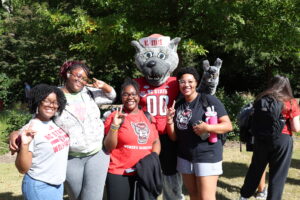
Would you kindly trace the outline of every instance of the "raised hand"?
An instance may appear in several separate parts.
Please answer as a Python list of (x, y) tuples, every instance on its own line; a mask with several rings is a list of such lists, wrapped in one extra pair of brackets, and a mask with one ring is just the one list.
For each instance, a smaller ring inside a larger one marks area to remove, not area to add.
[(120, 126), (122, 123), (127, 114), (122, 113), (123, 107), (123, 106), (119, 107), (118, 107), (115, 115), (113, 119), (113, 125), (118, 126)]
[(167, 123), (169, 124), (173, 123), (173, 119), (175, 115), (176, 110), (175, 109), (175, 105), (176, 101), (174, 100), (172, 105), (169, 109), (168, 107), (167, 113), (167, 117), (168, 119)]
[(21, 138), (22, 144), (28, 144), (33, 140), (34, 136), (36, 133), (36, 131), (31, 130), (27, 129), (29, 130), (24, 130), (21, 134)]
[(28, 144), (33, 140), (35, 133), (36, 135), (36, 130), (34, 130), (33, 126), (33, 122), (32, 120), (28, 127), (23, 130), (20, 135), (22, 143), (23, 144)]
[(89, 84), (86, 84), (86, 86), (93, 87), (99, 89), (103, 89), (103, 87), (107, 84), (103, 81), (99, 80), (95, 78), (93, 78), (93, 83)]

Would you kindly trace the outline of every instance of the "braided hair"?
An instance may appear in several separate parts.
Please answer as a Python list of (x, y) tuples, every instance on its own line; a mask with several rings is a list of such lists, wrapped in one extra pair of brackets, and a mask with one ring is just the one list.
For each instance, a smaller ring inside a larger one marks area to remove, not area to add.
[(61, 77), (63, 82), (65, 82), (67, 78), (67, 73), (72, 71), (73, 70), (78, 68), (82, 68), (84, 70), (88, 77), (90, 76), (90, 70), (89, 68), (84, 62), (80, 61), (67, 61), (65, 62), (64, 62), (62, 66), (60, 68), (60, 77)]

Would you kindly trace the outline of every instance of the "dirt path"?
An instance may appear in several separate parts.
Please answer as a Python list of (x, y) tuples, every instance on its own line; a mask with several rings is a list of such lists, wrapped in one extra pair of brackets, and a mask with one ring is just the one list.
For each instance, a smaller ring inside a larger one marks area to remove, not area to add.
[[(2, 155), (0, 155), (0, 163), (13, 163), (15, 161), (16, 155), (15, 153), (15, 155), (11, 155), (10, 151), (9, 153)], [(224, 144), (224, 148), (228, 148), (239, 147), (240, 145), (239, 141), (226, 141), (225, 146)], [(299, 136), (297, 136), (293, 138), (295, 139), (293, 140), (300, 140), (300, 137)], [(243, 144), (243, 151), (245, 151), (245, 147)]]
[(16, 157), (16, 153), (15, 155), (11, 155), (10, 151), (9, 153), (2, 155), (0, 155), (0, 163), (14, 163)]
[[(2, 155), (0, 155), (0, 163), (14, 163), (16, 157), (16, 153), (15, 155), (11, 155), (10, 151), (9, 153)], [(237, 141), (226, 141), (225, 146), (224, 144), (224, 148), (230, 148), (234, 147), (239, 146), (239, 142)]]

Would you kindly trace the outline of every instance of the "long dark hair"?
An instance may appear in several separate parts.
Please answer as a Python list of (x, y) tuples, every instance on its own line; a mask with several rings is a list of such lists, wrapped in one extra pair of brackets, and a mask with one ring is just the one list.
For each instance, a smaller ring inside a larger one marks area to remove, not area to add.
[(267, 89), (266, 89), (258, 95), (257, 94), (256, 101), (260, 99), (265, 96), (270, 96), (282, 102), (290, 100), (294, 98), (290, 84), (290, 82), (288, 78), (283, 76), (277, 75), (273, 77), (269, 83)]

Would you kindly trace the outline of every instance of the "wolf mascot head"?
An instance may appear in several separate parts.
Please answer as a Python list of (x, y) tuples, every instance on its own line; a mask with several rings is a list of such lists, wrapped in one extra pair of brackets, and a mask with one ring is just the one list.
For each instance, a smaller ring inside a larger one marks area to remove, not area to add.
[(148, 83), (153, 86), (159, 86), (166, 82), (172, 72), (177, 68), (179, 60), (177, 52), (177, 46), (181, 39), (177, 37), (171, 40), (170, 41), (170, 37), (157, 34), (153, 34), (148, 37), (143, 38), (138, 41), (132, 41), (131, 44), (135, 47), (136, 51), (135, 57), (135, 61), (138, 68), (143, 74)]

